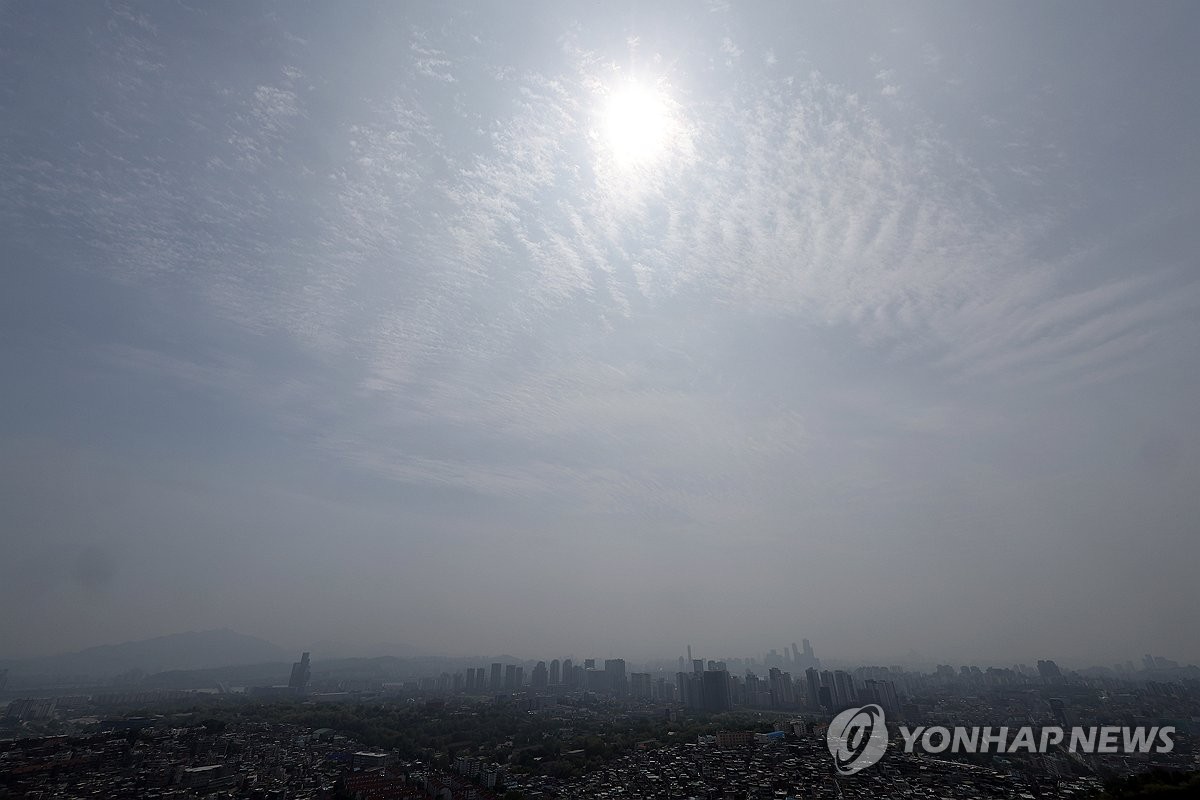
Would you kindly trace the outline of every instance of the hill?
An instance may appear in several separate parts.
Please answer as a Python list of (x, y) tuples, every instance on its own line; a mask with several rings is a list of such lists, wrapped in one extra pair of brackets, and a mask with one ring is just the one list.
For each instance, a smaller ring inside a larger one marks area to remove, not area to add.
[(228, 629), (175, 634), (119, 644), (93, 647), (73, 652), (39, 658), (0, 661), (0, 669), (8, 668), (11, 675), (66, 675), (102, 679), (137, 670), (150, 674), (167, 671), (205, 669), (268, 662), (291, 662), (299, 656), (261, 638), (244, 635)]

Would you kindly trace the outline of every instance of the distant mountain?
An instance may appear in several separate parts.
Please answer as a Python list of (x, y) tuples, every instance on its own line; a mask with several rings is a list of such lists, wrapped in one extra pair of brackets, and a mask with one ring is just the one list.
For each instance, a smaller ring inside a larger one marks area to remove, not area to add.
[(98, 646), (75, 652), (40, 658), (0, 661), (0, 669), (8, 668), (13, 676), (25, 674), (85, 676), (91, 678), (110, 678), (136, 669), (148, 674), (176, 670), (190, 670), (269, 662), (293, 661), (299, 656), (268, 641), (225, 629), (176, 634), (114, 645)]
[(317, 642), (306, 648), (313, 653), (314, 658), (329, 659), (360, 659), (387, 656), (404, 659), (421, 656), (426, 654), (422, 649), (405, 643), (389, 642), (381, 642), (365, 645), (357, 645), (335, 640), (326, 639)]
[(401, 642), (381, 642), (364, 648), (366, 654), (372, 656), (390, 656), (403, 659), (427, 655), (426, 651), (416, 646)]

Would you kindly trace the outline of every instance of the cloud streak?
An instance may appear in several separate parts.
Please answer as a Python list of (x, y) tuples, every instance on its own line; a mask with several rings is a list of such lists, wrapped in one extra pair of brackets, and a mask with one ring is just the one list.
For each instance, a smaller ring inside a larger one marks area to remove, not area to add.
[[(520, 38), (487, 12), (362, 9), (339, 22), (308, 11), (284, 22), (124, 5), (91, 11), (71, 28), (84, 42), (78, 75), (42, 71), (28, 87), (5, 84), (0, 219), (4, 240), (51, 270), (63, 308), (88, 309), (83, 285), (106, 287), (132, 312), (63, 313), (72, 352), (55, 381), (97, 380), (99, 413), (138, 442), (152, 437), (120, 416), (125, 390), (102, 376), (180, 391), (179, 435), (196, 453), (222, 423), (270, 433), (225, 455), (238, 464), (287, 455), (390, 510), (389, 491), (416, 498), (420, 518), (483, 531), (536, 517), (537, 537), (558, 525), (639, 527), (664, 542), (716, 546), (735, 535), (749, 547), (899, 555), (931, 523), (944, 536), (963, 519), (1042, 530), (1083, 526), (1076, 507), (1048, 507), (1035, 524), (1013, 507), (1034, 490), (1021, 471), (1042, 443), (1060, 435), (1072, 475), (1126, 445), (1096, 443), (1088, 431), (1128, 427), (1133, 440), (1185, 428), (1180, 373), (1193, 385), (1200, 293), (1177, 203), (1116, 198), (1092, 152), (1062, 145), (1104, 121), (1067, 103), (1051, 122), (1004, 102), (1014, 90), (958, 52), (951, 23), (905, 51), (891, 25), (828, 54), (815, 32), (792, 44), (776, 40), (770, 23), (728, 9), (683, 20), (658, 39), (577, 9)], [(669, 130), (661, 157), (631, 166), (615, 156), (604, 132), (607, 95), (634, 79), (662, 94)], [(51, 13), (10, 7), (0, 68), (43, 63), (37, 43), (60, 23)], [(1160, 388), (1155, 409), (1122, 417), (1131, 383)], [(963, 84), (991, 102), (984, 117), (958, 101)], [(75, 113), (37, 100), (37, 95), (76, 98)], [(1064, 424), (1052, 410), (1076, 402), (1079, 418)], [(1177, 469), (1186, 473), (1196, 450), (1185, 442)], [(22, 335), (46, 338), (45, 323), (31, 321)], [(1088, 218), (1117, 219), (1097, 233)]]

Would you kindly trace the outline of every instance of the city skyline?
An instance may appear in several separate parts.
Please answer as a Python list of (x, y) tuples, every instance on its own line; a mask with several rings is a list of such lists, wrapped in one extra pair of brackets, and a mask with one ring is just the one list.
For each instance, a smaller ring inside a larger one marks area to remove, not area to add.
[[(476, 652), (453, 653), (409, 652), (401, 657), (384, 649), (353, 651), (315, 649), (318, 665), (384, 657), (394, 658), (396, 665), (410, 664), (415, 670), (436, 662), (451, 666), (471, 684), (470, 670), (479, 669), (479, 686), (512, 688), (511, 683), (543, 688), (558, 685), (586, 686), (586, 680), (570, 671), (607, 670), (609, 662), (621, 665), (621, 670), (645, 669), (659, 675), (714, 669), (716, 664), (732, 673), (743, 671), (788, 669), (800, 680), (808, 668), (841, 670), (886, 667), (906, 670), (940, 672), (949, 665), (950, 669), (1001, 669), (1034, 674), (1044, 664), (1062, 663), (1066, 669), (1126, 677), (1142, 671), (1167, 673), (1197, 669), (1197, 664), (1177, 661), (1170, 653), (1112, 654), (1108, 660), (1072, 663), (1051, 653), (1032, 658), (961, 659), (948, 657), (914, 658), (911, 653), (904, 656), (857, 659), (834, 654), (819, 659), (809, 639), (802, 638), (803, 647), (794, 642), (783, 647), (744, 652), (718, 650), (702, 651), (686, 644), (675, 657), (664, 652), (599, 658), (570, 652), (545, 658), (514, 652), (483, 654)], [(174, 635), (28, 659), (10, 658), (0, 652), (0, 690), (11, 668), (24, 682), (58, 674), (89, 674), (85, 667), (93, 653), (102, 654), (100, 663), (115, 664), (103, 672), (90, 672), (95, 679), (120, 674), (148, 675), (160, 670), (173, 671), (254, 665), (272, 660), (286, 664), (289, 649), (229, 630)], [(310, 652), (307, 648), (292, 665), (286, 686), (301, 690), (311, 677)], [(212, 637), (232, 636), (255, 645), (273, 649), (274, 658), (267, 658), (259, 648), (255, 657), (231, 655), (237, 647), (217, 643)], [(226, 654), (199, 664), (195, 643), (171, 646), (165, 643), (184, 641), (197, 636), (206, 638), (199, 653), (220, 645)], [(135, 648), (139, 654), (116, 655), (123, 648)], [(74, 657), (67, 668), (55, 659)], [(163, 645), (148, 655), (146, 645)]]

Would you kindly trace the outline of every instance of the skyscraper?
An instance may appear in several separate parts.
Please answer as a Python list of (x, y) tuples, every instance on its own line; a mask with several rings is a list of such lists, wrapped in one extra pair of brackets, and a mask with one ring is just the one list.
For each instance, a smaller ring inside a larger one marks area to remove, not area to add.
[(676, 674), (677, 700), (687, 708), (692, 707), (691, 692), (690, 692), (692, 676), (694, 675), (681, 671)]
[(722, 670), (712, 670), (703, 672), (701, 677), (702, 707), (705, 711), (717, 712), (729, 710), (732, 706), (729, 676), (729, 672)]
[(302, 693), (306, 691), (311, 677), (310, 664), (310, 652), (303, 652), (300, 661), (293, 663), (289, 680), (288, 686), (298, 692)]
[(1048, 702), (1053, 716), (1060, 726), (1065, 727), (1069, 727), (1069, 722), (1066, 707), (1066, 701), (1062, 698), (1049, 698)]
[(899, 704), (894, 685), (891, 681), (872, 679), (866, 679), (857, 694), (859, 703), (875, 703), (880, 705), (886, 714), (890, 716), (899, 712)]
[(626, 672), (626, 662), (622, 659), (606, 659), (604, 663), (604, 670), (607, 675), (608, 690), (617, 695), (624, 695), (627, 693)]
[(825, 707), (826, 710), (832, 711), (837, 704), (837, 695), (834, 686), (834, 679), (833, 672), (829, 670), (822, 670), (820, 673), (820, 705)]
[(490, 668), (490, 683), (489, 687), (491, 691), (497, 692), (502, 689), (502, 673), (503, 665), (498, 662), (493, 662)]
[(548, 684), (556, 686), (562, 682), (561, 671), (561, 665), (559, 659), (554, 659), (549, 663), (548, 680)]
[(772, 707), (783, 707), (791, 705), (794, 701), (792, 687), (791, 675), (775, 667), (769, 668), (768, 679)]
[(1044, 681), (1050, 683), (1057, 683), (1062, 682), (1063, 677), (1060, 669), (1053, 660), (1038, 660), (1037, 665), (1037, 669), (1039, 674)]
[(807, 691), (806, 696), (807, 704), (810, 710), (817, 710), (820, 706), (819, 694), (820, 684), (820, 679), (818, 671), (815, 667), (810, 667), (805, 670), (806, 684)]
[[(820, 669), (820, 663), (816, 658), (812, 646), (808, 639), (802, 639), (802, 647), (800, 652), (796, 656), (797, 667), (806, 669), (810, 667)], [(794, 654), (796, 645), (792, 644)]]
[(833, 675), (833, 692), (835, 702), (839, 709), (845, 708), (855, 704), (857, 699), (853, 678), (849, 673), (843, 670), (834, 670)]

